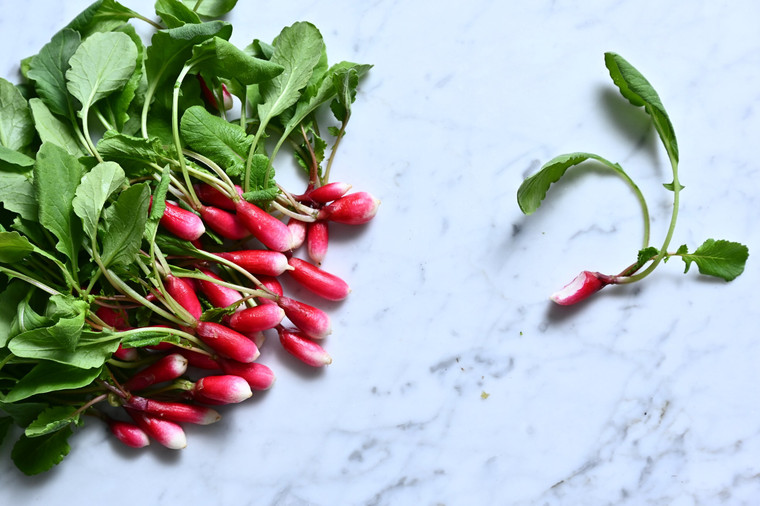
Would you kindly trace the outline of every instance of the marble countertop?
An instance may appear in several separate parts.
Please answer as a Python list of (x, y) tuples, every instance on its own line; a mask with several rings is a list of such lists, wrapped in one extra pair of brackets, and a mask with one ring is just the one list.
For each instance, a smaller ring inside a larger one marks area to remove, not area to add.
[[(66, 461), (47, 474), (26, 478), (10, 464), (8, 440), (0, 446), (0, 484), (6, 504), (51, 504), (66, 498), (81, 504), (390, 505), (590, 504), (747, 505), (760, 503), (760, 341), (757, 328), (760, 233), (758, 142), (760, 138), (760, 2), (563, 1), (505, 2), (483, 0), (455, 3), (380, 0), (373, 2), (241, 1), (232, 16), (234, 42), (246, 44), (254, 37), (269, 40), (293, 21), (309, 20), (322, 30), (331, 59), (375, 64), (361, 87), (333, 175), (382, 199), (379, 214), (367, 228), (337, 230), (324, 268), (343, 276), (354, 290), (346, 301), (329, 307), (334, 329), (326, 345), (335, 362), (319, 372), (297, 365), (274, 346), (263, 347), (261, 358), (278, 376), (274, 389), (223, 411), (224, 419), (213, 426), (188, 429), (189, 447), (176, 453), (154, 446), (140, 452), (123, 448), (95, 421), (76, 433)], [(695, 247), (709, 237), (741, 241), (751, 249), (745, 273), (733, 282), (711, 281), (673, 259), (637, 285), (610, 287), (578, 307), (557, 307), (547, 297), (584, 269), (614, 273), (634, 260), (643, 234), (635, 197), (619, 179), (583, 167), (554, 187), (544, 206), (528, 218), (518, 209), (515, 193), (523, 179), (556, 154), (590, 150), (622, 164), (638, 183), (652, 208), (652, 243), (659, 244), (667, 228), (673, 197), (660, 186), (671, 180), (667, 158), (643, 112), (625, 103), (610, 80), (602, 59), (605, 50), (620, 53), (651, 80), (670, 115), (681, 148), (682, 207), (672, 244)], [(32, 0), (2, 11), (0, 75), (17, 83), (18, 59), (33, 54), (89, 2)], [(123, 4), (151, 16), (151, 0), (124, 0)]]

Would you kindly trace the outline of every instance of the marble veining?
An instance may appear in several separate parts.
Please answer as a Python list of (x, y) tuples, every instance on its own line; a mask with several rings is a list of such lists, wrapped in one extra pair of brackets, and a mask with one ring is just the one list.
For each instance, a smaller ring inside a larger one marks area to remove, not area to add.
[[(327, 343), (335, 362), (321, 372), (296, 365), (273, 343), (263, 348), (261, 360), (277, 371), (276, 387), (245, 404), (222, 410), (225, 419), (212, 427), (188, 430), (189, 447), (176, 454), (157, 447), (138, 453), (120, 447), (94, 422), (73, 437), (71, 455), (47, 475), (25, 478), (8, 462), (9, 442), (0, 445), (0, 486), (7, 504), (50, 504), (66, 498), (81, 504), (218, 504), (287, 506), (370, 505), (752, 505), (760, 503), (760, 343), (756, 326), (760, 206), (756, 145), (760, 135), (760, 30), (760, 4), (752, 1), (677, 3), (619, 0), (510, 2), (475, 0), (459, 5), (428, 1), (331, 2), (242, 0), (231, 17), (235, 42), (274, 38), (280, 28), (302, 18), (321, 28), (331, 57), (375, 64), (362, 85), (334, 174), (383, 200), (377, 219), (365, 230), (336, 230), (325, 266), (349, 280), (353, 291), (348, 300), (330, 307), (334, 330)], [(731, 284), (706, 280), (674, 259), (637, 286), (612, 287), (580, 307), (553, 307), (547, 297), (583, 269), (615, 271), (630, 263), (643, 233), (636, 201), (622, 182), (591, 167), (577, 171), (552, 189), (551, 199), (531, 217), (521, 215), (514, 197), (521, 180), (558, 153), (588, 150), (623, 164), (650, 201), (654, 244), (665, 234), (672, 203), (660, 184), (670, 181), (667, 160), (644, 114), (620, 99), (609, 79), (601, 55), (610, 50), (621, 53), (651, 79), (673, 121), (681, 150), (682, 206), (674, 243), (695, 246), (712, 236), (744, 242), (751, 250), (746, 272)], [(0, 0), (1, 77), (18, 81), (18, 58), (33, 54), (89, 1), (13, 3)], [(124, 4), (150, 16), (152, 0), (125, 0)]]

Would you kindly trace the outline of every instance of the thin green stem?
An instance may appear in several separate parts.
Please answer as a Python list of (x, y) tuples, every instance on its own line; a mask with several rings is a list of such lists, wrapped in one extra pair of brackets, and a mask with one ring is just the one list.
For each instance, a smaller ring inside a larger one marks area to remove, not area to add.
[(187, 190), (191, 198), (189, 204), (194, 208), (198, 208), (201, 204), (193, 188), (184, 158), (182, 145), (179, 133), (179, 94), (183, 80), (192, 68), (192, 65), (186, 63), (176, 80), (174, 86), (172, 100), (172, 115), (171, 119), (173, 140), (179, 158), (180, 168), (184, 178)]
[(51, 295), (60, 295), (60, 292), (37, 280), (20, 272), (1, 266), (0, 267), (0, 272), (1, 272), (11, 277), (14, 277), (34, 286), (42, 290)]

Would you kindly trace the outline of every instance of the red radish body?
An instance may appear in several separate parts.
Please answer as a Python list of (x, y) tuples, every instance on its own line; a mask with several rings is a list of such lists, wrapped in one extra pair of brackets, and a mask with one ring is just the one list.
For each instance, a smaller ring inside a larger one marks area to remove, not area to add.
[(219, 362), (210, 356), (205, 354), (186, 349), (178, 349), (177, 352), (187, 359), (188, 365), (197, 368), (207, 370), (222, 370)]
[(286, 317), (297, 327), (309, 337), (313, 339), (321, 339), (327, 336), (331, 333), (331, 325), (329, 317), (324, 311), (291, 298), (283, 296), (279, 298), (278, 304), (282, 307), (285, 312)]
[(293, 238), (289, 228), (286, 224), (255, 205), (240, 198), (236, 203), (236, 213), (241, 222), (247, 227), (251, 234), (269, 249), (282, 252), (293, 250)]
[(301, 332), (288, 330), (283, 328), (279, 332), (280, 341), (284, 349), (289, 353), (308, 365), (315, 367), (319, 367), (330, 364), (332, 360), (329, 354), (317, 343), (309, 339), (306, 335)]
[(139, 354), (135, 348), (124, 348), (120, 343), (119, 346), (115, 352), (113, 353), (113, 357), (119, 360), (126, 361), (130, 361), (138, 359)]
[[(262, 276), (258, 278), (262, 285), (271, 292), (278, 296), (282, 296), (284, 292), (281, 284), (276, 277), (266, 276)], [(262, 304), (267, 303), (277, 303), (270, 299), (260, 297), (256, 299)]]
[[(219, 308), (224, 308), (232, 305), (239, 301), (244, 297), (236, 290), (210, 281), (202, 280), (198, 280), (200, 289), (212, 305)], [(222, 281), (222, 278), (208, 269), (200, 268), (200, 271), (211, 278)], [(239, 305), (237, 309), (243, 309)]]
[(229, 324), (231, 328), (241, 333), (248, 334), (274, 328), (281, 322), (285, 315), (285, 311), (281, 308), (274, 304), (264, 304), (240, 310), (230, 317)]
[(220, 362), (222, 369), (226, 374), (237, 376), (246, 380), (252, 390), (268, 390), (274, 383), (276, 378), (273, 372), (268, 366), (256, 362), (245, 364), (230, 360), (223, 359)]
[(327, 252), (329, 237), (329, 233), (328, 222), (323, 220), (318, 220), (308, 225), (307, 230), (306, 243), (308, 256), (317, 264), (321, 264)]
[(117, 420), (109, 419), (107, 422), (110, 430), (119, 441), (132, 448), (141, 448), (149, 445), (150, 442), (149, 437), (146, 432), (136, 425), (134, 424)]
[(232, 240), (243, 240), (251, 235), (249, 231), (238, 218), (235, 214), (229, 212), (222, 209), (210, 206), (203, 206), (200, 210), (201, 217), (206, 225), (215, 232), (224, 238)]
[(144, 432), (164, 446), (170, 449), (181, 449), (187, 446), (186, 436), (182, 427), (173, 421), (157, 418), (137, 410), (126, 408), (127, 412)]
[[(199, 199), (205, 204), (230, 211), (234, 211), (236, 209), (235, 202), (226, 194), (207, 184), (199, 184), (194, 185), (194, 189)], [(243, 190), (240, 186), (236, 185), (235, 188), (239, 196), (242, 196)]]
[(289, 260), (289, 264), (294, 268), (289, 273), (291, 277), (301, 285), (316, 294), (326, 299), (336, 301), (345, 299), (348, 295), (350, 291), (348, 284), (340, 278), (317, 267), (301, 259), (293, 257)]
[(290, 268), (287, 257), (283, 253), (276, 251), (251, 249), (253, 250), (245, 250), (215, 253), (216, 255), (233, 263), (253, 274), (271, 276), (277, 276)]
[(114, 329), (119, 330), (126, 330), (130, 328), (125, 311), (121, 310), (116, 310), (112, 308), (101, 306), (96, 310), (95, 314), (105, 323)]
[(168, 294), (197, 320), (202, 316), (202, 308), (199, 300), (191, 282), (184, 279), (169, 274), (164, 280), (166, 289)]
[(124, 402), (124, 407), (143, 412), (148, 415), (158, 418), (169, 420), (180, 423), (190, 423), (202, 425), (207, 425), (215, 422), (221, 419), (221, 415), (216, 411), (210, 408), (202, 406), (197, 406), (183, 403), (158, 401), (137, 396), (133, 396)]
[(344, 196), (351, 188), (351, 184), (340, 182), (332, 182), (314, 189), (306, 194), (307, 197), (314, 202), (323, 204), (331, 202)]
[(257, 346), (251, 339), (240, 333), (223, 325), (211, 322), (199, 322), (196, 328), (196, 333), (203, 342), (215, 351), (226, 357), (245, 363), (253, 362), (260, 354)]
[(159, 223), (169, 232), (181, 239), (189, 241), (193, 241), (202, 236), (205, 231), (205, 227), (201, 218), (193, 212), (183, 209), (177, 205), (167, 201), (166, 200), (164, 213)]
[(550, 297), (554, 302), (560, 305), (570, 305), (582, 301), (603, 288), (608, 284), (600, 278), (598, 273), (587, 271), (583, 271), (571, 282)]
[(186, 358), (179, 354), (175, 353), (167, 355), (150, 365), (132, 375), (127, 381), (123, 383), (123, 387), (128, 391), (139, 390), (146, 388), (155, 384), (176, 379), (185, 373), (187, 369), (188, 362)]
[(321, 209), (318, 216), (319, 219), (326, 219), (343, 224), (356, 225), (367, 223), (376, 215), (380, 201), (367, 192), (356, 192), (342, 197)]
[(191, 392), (193, 398), (199, 402), (209, 404), (225, 404), (238, 403), (244, 401), (252, 396), (252, 390), (248, 383), (244, 378), (233, 375), (221, 375), (217, 376), (207, 376), (200, 379), (196, 382)]
[(303, 221), (295, 218), (289, 218), (287, 225), (291, 232), (293, 238), (292, 247), (291, 249), (296, 249), (300, 247), (303, 243), (306, 237), (307, 224)]
[[(216, 95), (211, 91), (203, 78), (198, 74), (197, 76), (200, 83), (201, 90), (208, 103), (215, 109), (219, 110)], [(230, 110), (233, 105), (232, 97), (225, 84), (222, 84), (223, 105), (225, 110)]]

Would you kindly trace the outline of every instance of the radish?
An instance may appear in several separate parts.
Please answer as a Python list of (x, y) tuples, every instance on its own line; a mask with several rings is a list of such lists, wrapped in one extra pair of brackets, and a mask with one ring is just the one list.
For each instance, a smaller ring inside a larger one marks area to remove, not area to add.
[(225, 404), (238, 403), (244, 401), (252, 396), (252, 390), (248, 383), (244, 378), (233, 375), (220, 375), (216, 376), (207, 376), (199, 379), (194, 385), (191, 391), (192, 398), (199, 402), (207, 404)]
[(267, 366), (263, 364), (255, 362), (245, 364), (231, 360), (221, 358), (220, 363), (223, 371), (227, 374), (238, 376), (245, 379), (253, 390), (267, 390), (272, 387), (276, 379), (272, 370)]
[(206, 370), (222, 370), (219, 362), (212, 357), (206, 354), (182, 348), (178, 348), (176, 352), (186, 358), (188, 362), (188, 366)]
[(247, 308), (232, 315), (229, 320), (229, 324), (231, 328), (241, 333), (252, 333), (274, 328), (281, 322), (285, 315), (285, 311), (275, 304), (264, 304), (257, 306)]
[(132, 396), (124, 402), (124, 407), (139, 411), (151, 416), (180, 423), (191, 423), (201, 425), (207, 425), (215, 422), (221, 419), (221, 415), (216, 411), (210, 408), (203, 406), (196, 406), (184, 403), (159, 401), (137, 396)]
[(314, 202), (324, 204), (338, 199), (344, 196), (352, 187), (350, 184), (341, 182), (332, 182), (314, 189), (306, 193), (306, 197)]
[(164, 446), (170, 449), (181, 449), (187, 447), (187, 441), (185, 433), (181, 426), (172, 421), (155, 417), (134, 409), (125, 408), (127, 412), (144, 432)]
[(608, 283), (600, 278), (601, 274), (588, 271), (583, 271), (572, 281), (549, 298), (559, 305), (569, 305), (574, 304), (583, 300), (605, 287)]
[[(210, 281), (202, 280), (198, 280), (199, 287), (201, 291), (212, 305), (219, 308), (224, 308), (232, 305), (240, 301), (244, 297), (236, 290)], [(222, 281), (222, 278), (212, 271), (205, 268), (199, 268), (200, 271), (211, 278)], [(242, 310), (242, 306), (238, 306), (238, 310)]]
[(200, 302), (194, 289), (191, 281), (171, 275), (167, 275), (164, 281), (167, 293), (188, 312), (191, 316), (197, 320), (201, 317), (203, 311)]
[(186, 372), (188, 363), (187, 359), (180, 354), (175, 353), (165, 356), (148, 366), (132, 375), (127, 381), (122, 384), (127, 391), (140, 390), (161, 382), (170, 381), (178, 378)]
[(246, 250), (216, 253), (216, 255), (237, 265), (253, 274), (272, 276), (278, 276), (286, 270), (291, 269), (288, 263), (287, 256), (277, 251), (252, 249)]
[(288, 272), (292, 278), (300, 284), (312, 292), (328, 300), (337, 301), (345, 299), (348, 296), (350, 289), (347, 283), (339, 277), (325, 271), (301, 259), (293, 257), (289, 259), (289, 263), (294, 269)]
[[(193, 186), (194, 189), (199, 199), (206, 204), (212, 206), (230, 211), (234, 211), (236, 209), (235, 202), (224, 193), (207, 184), (198, 184)], [(243, 192), (243, 188), (237, 185), (235, 187), (238, 195), (242, 196)]]
[(286, 316), (291, 322), (308, 336), (314, 339), (322, 339), (331, 333), (331, 325), (329, 317), (324, 311), (304, 303), (288, 297), (283, 296), (278, 299), (279, 306), (283, 308)]
[(307, 255), (317, 264), (321, 264), (327, 252), (329, 237), (329, 233), (328, 222), (324, 220), (318, 220), (308, 224), (306, 237)]
[(287, 226), (291, 232), (293, 239), (292, 245), (292, 249), (296, 249), (300, 247), (303, 243), (306, 237), (307, 229), (307, 223), (301, 220), (294, 218), (290, 218), (288, 221)]
[(183, 209), (177, 205), (166, 200), (164, 213), (159, 222), (165, 229), (182, 240), (192, 241), (196, 240), (205, 233), (205, 227), (200, 216), (190, 211)]
[(109, 429), (114, 436), (125, 445), (134, 448), (141, 448), (149, 445), (150, 441), (149, 437), (146, 432), (136, 425), (131, 423), (108, 418), (107, 422)]
[(356, 192), (342, 197), (321, 209), (318, 215), (318, 219), (325, 219), (344, 224), (357, 225), (367, 223), (376, 215), (380, 201), (367, 192)]
[(311, 340), (302, 332), (280, 328), (279, 333), (280, 341), (284, 349), (289, 353), (303, 362), (314, 367), (320, 367), (331, 363), (332, 359), (328, 353), (317, 343)]
[(198, 322), (196, 329), (196, 334), (204, 343), (215, 351), (226, 357), (245, 363), (252, 362), (258, 358), (259, 354), (258, 348), (252, 340), (240, 333), (221, 324), (210, 322)]
[(292, 250), (294, 243), (292, 233), (285, 223), (281, 221), (257, 206), (242, 199), (236, 201), (236, 213), (241, 222), (247, 227), (251, 234), (269, 249), (282, 252)]
[(251, 235), (249, 231), (238, 218), (235, 214), (229, 212), (222, 209), (210, 206), (202, 206), (200, 209), (201, 218), (208, 227), (221, 236), (226, 239), (235, 240), (243, 240)]

